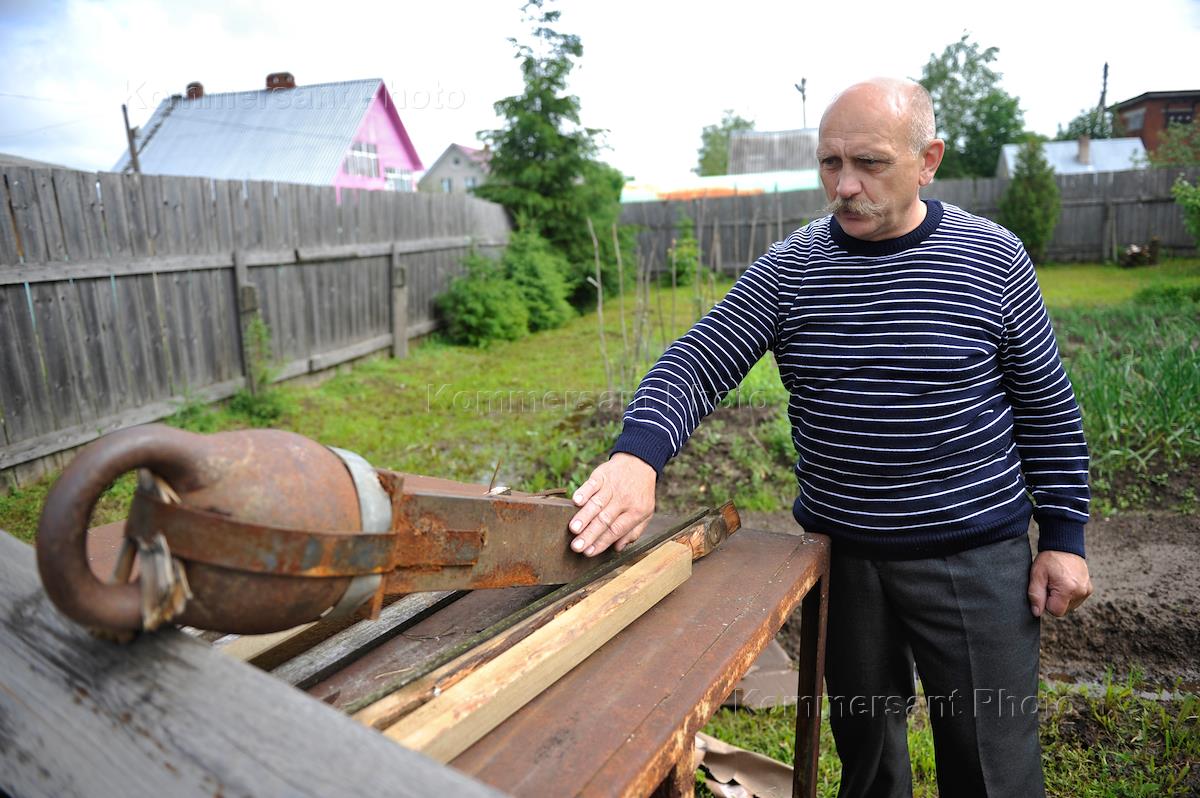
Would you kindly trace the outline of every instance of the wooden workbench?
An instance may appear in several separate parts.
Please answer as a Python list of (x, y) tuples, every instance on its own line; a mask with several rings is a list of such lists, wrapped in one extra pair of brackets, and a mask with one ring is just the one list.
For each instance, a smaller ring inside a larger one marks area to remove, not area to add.
[(815, 796), (829, 542), (823, 536), (787, 535), (742, 529), (711, 555), (695, 563), (691, 578), (546, 691), (451, 763), (455, 768), (505, 792), (519, 796), (590, 795), (649, 795), (659, 788), (664, 795), (691, 795), (694, 778), (692, 759), (695, 733), (701, 729), (797, 606), (802, 606), (802, 660), (800, 668), (794, 795)]
[[(405, 750), (323, 705), (379, 669), (422, 629), (461, 623), (461, 615), (505, 614), (516, 597), (535, 588), (476, 592), (423, 619), (412, 635), (379, 648), (309, 689), (315, 699), (176, 632), (146, 636), (127, 648), (95, 641), (53, 611), (36, 583), (31, 552), (13, 553), (14, 540), (0, 536), (10, 567), (5, 570), (26, 628), (31, 622), (52, 640), (37, 641), (23, 628), (24, 662), (15, 663), (8, 641), (0, 641), (0, 719), (22, 731), (21, 761), (9, 761), (14, 750), (6, 745), (0, 761), (27, 774), (7, 787), (23, 794), (105, 793), (118, 784), (123, 795), (154, 794), (168, 782), (176, 795), (223, 786), (244, 794), (323, 793), (330, 787), (401, 794), (483, 795), (490, 786), (517, 796), (691, 794), (693, 738), (794, 610), (801, 607), (802, 633), (794, 794), (814, 796), (828, 568), (828, 541), (821, 536), (785, 535), (742, 529), (713, 554), (695, 563), (692, 578), (446, 768)], [(82, 703), (64, 689), (62, 702), (51, 691), (59, 675), (39, 687), (54, 706), (42, 711), (23, 700), (5, 705), (23, 685), (3, 673), (50, 657), (48, 674), (63, 667), (70, 651), (79, 656), (67, 675), (86, 687)], [(154, 680), (163, 678), (170, 700), (137, 703)], [(130, 686), (105, 676), (115, 668), (134, 681)], [(91, 658), (104, 665), (100, 673), (87, 673)], [(16, 631), (15, 616), (0, 631)], [(137, 728), (153, 731), (149, 745)]]

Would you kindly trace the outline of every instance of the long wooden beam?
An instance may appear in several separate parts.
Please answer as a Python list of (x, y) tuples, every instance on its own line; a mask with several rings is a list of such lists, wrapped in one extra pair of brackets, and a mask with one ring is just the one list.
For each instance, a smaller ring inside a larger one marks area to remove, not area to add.
[(623, 629), (690, 576), (693, 552), (688, 545), (668, 541), (617, 577), (534, 633), (385, 730), (387, 737), (442, 762), (450, 761)]

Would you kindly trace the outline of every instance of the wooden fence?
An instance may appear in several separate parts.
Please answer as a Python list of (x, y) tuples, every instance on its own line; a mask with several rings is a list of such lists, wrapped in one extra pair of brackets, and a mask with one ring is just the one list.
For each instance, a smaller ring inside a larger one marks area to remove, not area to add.
[(22, 484), (61, 464), (59, 454), (112, 430), (165, 417), (187, 399), (216, 400), (247, 386), (246, 323), (257, 311), (268, 326), (278, 380), (315, 372), (383, 348), (403, 355), (408, 339), (435, 326), (434, 299), (458, 271), (460, 258), (472, 245), (486, 251), (504, 246), (510, 226), (502, 207), (466, 196), (343, 191), (340, 204), (332, 187), (4, 167), (0, 172), (0, 448), (0, 472), (9, 484)]
[[(1196, 244), (1183, 226), (1181, 212), (1171, 196), (1170, 187), (1180, 174), (1193, 181), (1200, 177), (1200, 168), (1170, 168), (1056, 177), (1063, 198), (1060, 219), (1046, 254), (1049, 260), (1109, 260), (1129, 243), (1147, 244), (1152, 236), (1158, 236), (1164, 253), (1182, 254), (1196, 251)], [(661, 269), (667, 262), (678, 219), (685, 214), (694, 226), (705, 266), (727, 273), (736, 273), (797, 228), (819, 216), (826, 200), (822, 189), (801, 191), (669, 202), (633, 203), (624, 206), (620, 222), (642, 226), (638, 244), (642, 255), (650, 260), (652, 269)], [(922, 191), (924, 197), (940, 199), (982, 216), (998, 220), (998, 203), (1009, 182), (1006, 178), (937, 181)]]

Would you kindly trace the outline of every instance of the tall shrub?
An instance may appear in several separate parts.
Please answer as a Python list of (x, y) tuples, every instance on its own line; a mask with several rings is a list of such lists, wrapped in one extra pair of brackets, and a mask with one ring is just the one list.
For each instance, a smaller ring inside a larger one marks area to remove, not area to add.
[(1012, 180), (1000, 202), (1000, 222), (1020, 238), (1033, 261), (1037, 263), (1041, 261), (1057, 224), (1061, 205), (1059, 189), (1054, 178), (1054, 172), (1044, 156), (1041, 141), (1026, 140), (1019, 151)]
[[(663, 281), (666, 285), (689, 286), (695, 281), (699, 264), (699, 247), (693, 229), (693, 221), (685, 214), (681, 213), (676, 222), (675, 233), (668, 255), (667, 271), (663, 274)], [(672, 270), (675, 274), (672, 281)]]
[(1172, 192), (1176, 202), (1182, 210), (1184, 226), (1191, 235), (1198, 246), (1200, 246), (1200, 181), (1193, 185), (1180, 176), (1173, 185)]
[(437, 299), (437, 307), (444, 320), (445, 335), (453, 342), (479, 347), (497, 340), (515, 340), (527, 334), (529, 329), (529, 316), (521, 293), (515, 284), (505, 278), (503, 264), (472, 251), (464, 260), (465, 273), (452, 281), (448, 290)]
[(576, 314), (568, 301), (567, 274), (570, 267), (566, 260), (557, 252), (527, 223), (523, 223), (511, 236), (503, 258), (504, 272), (520, 294), (527, 313), (530, 332), (560, 327)]

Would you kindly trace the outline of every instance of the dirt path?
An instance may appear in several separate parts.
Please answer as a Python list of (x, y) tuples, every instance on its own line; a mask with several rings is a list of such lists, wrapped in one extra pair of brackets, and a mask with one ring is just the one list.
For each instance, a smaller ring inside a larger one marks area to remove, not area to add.
[[(1185, 690), (1200, 690), (1200, 515), (1168, 512), (1128, 512), (1088, 524), (1088, 559), (1095, 590), (1090, 600), (1065, 619), (1048, 618), (1042, 628), (1042, 674), (1045, 679), (1063, 681), (1101, 681), (1109, 668), (1118, 679), (1137, 669), (1153, 684), (1171, 686), (1180, 679)], [(745, 526), (793, 533), (797, 528), (789, 513), (747, 513), (742, 513)], [(794, 657), (796, 635), (787, 626), (780, 639)]]

